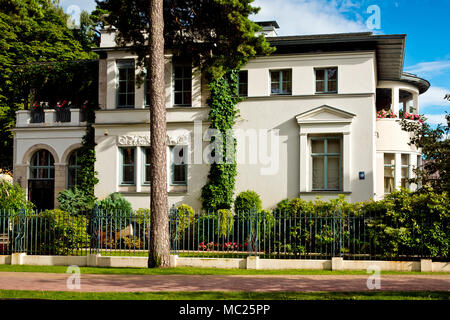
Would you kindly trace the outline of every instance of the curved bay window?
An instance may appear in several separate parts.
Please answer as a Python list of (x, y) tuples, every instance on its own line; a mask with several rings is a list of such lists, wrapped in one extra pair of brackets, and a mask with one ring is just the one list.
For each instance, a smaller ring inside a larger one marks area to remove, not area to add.
[(50, 152), (46, 150), (39, 150), (31, 156), (30, 167), (30, 171), (28, 183), (28, 199), (35, 204), (37, 209), (52, 209), (54, 206), (54, 182), (55, 174), (54, 159)]
[(79, 150), (74, 150), (71, 154), (68, 159), (67, 172), (67, 188), (70, 189), (78, 185), (78, 176), (81, 166), (79, 162), (79, 157), (80, 153)]

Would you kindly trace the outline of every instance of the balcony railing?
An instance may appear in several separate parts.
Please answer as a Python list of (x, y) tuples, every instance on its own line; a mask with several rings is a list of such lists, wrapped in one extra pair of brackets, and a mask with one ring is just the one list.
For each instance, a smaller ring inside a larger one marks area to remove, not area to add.
[(16, 127), (39, 126), (39, 125), (52, 126), (82, 126), (86, 125), (86, 118), (82, 109), (65, 107), (53, 109), (36, 108), (29, 110), (20, 110), (16, 112)]

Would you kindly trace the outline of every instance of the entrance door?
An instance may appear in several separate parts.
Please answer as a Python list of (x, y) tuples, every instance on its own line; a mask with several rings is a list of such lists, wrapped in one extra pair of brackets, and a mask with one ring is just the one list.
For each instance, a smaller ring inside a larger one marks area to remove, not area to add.
[(54, 159), (48, 150), (38, 150), (32, 157), (30, 163), (30, 173), (28, 183), (28, 199), (33, 202), (38, 210), (53, 209), (54, 207)]
[(35, 208), (39, 210), (54, 209), (54, 180), (48, 179), (50, 180), (28, 180), (28, 199), (37, 207)]

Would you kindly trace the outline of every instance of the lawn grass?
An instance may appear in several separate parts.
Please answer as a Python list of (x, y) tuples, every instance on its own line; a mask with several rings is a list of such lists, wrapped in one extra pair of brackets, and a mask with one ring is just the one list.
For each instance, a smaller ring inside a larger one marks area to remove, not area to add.
[[(344, 271), (318, 270), (288, 269), (284, 270), (258, 270), (236, 269), (202, 268), (179, 267), (175, 268), (163, 268), (159, 269), (139, 268), (112, 268), (90, 267), (79, 267), (82, 274), (112, 274), (145, 275), (367, 275), (366, 270)], [(0, 265), (0, 272), (30, 272), (53, 273), (66, 273), (68, 266), (42, 266), (20, 265)], [(448, 272), (411, 272), (387, 271), (381, 273), (387, 275), (450, 275)]]
[(37, 299), (60, 300), (203, 300), (207, 301), (216, 300), (450, 300), (450, 292), (431, 292), (425, 291), (407, 292), (403, 291), (391, 292), (385, 292), (381, 291), (373, 292), (271, 292), (177, 292), (89, 292), (38, 291), (12, 290), (0, 290), (0, 299)]

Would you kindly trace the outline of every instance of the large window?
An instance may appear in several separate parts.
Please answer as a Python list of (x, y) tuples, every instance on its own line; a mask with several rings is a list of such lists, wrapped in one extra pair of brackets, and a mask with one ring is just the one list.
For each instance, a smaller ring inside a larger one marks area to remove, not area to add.
[(316, 93), (337, 93), (337, 80), (338, 72), (337, 68), (326, 68), (322, 69), (315, 69), (316, 83)]
[(50, 152), (46, 150), (38, 150), (32, 157), (30, 163), (30, 179), (37, 180), (43, 180), (54, 179), (55, 175), (54, 168), (54, 159)]
[(150, 86), (150, 80), (149, 73), (147, 70), (146, 75), (145, 83), (144, 88), (145, 92), (144, 101), (145, 99), (144, 103), (145, 107), (149, 107), (150, 106), (151, 96), (149, 92)]
[(126, 147), (122, 147), (124, 148), (119, 148), (120, 152), (120, 185), (135, 185), (136, 159), (136, 148)]
[(117, 60), (117, 67), (118, 75), (117, 104), (118, 108), (134, 108), (135, 104), (135, 69), (134, 60)]
[(384, 153), (384, 193), (387, 194), (393, 192), (395, 188), (395, 154)]
[(242, 70), (244, 71), (240, 71), (238, 75), (238, 95), (244, 97), (246, 97), (248, 94), (248, 71), (246, 70)]
[(141, 149), (143, 153), (143, 184), (145, 185), (149, 185), (150, 183), (150, 148), (148, 147), (143, 147), (145, 148), (141, 148)]
[(189, 65), (175, 65), (174, 70), (174, 105), (179, 106), (191, 106), (192, 102), (192, 67)]
[(78, 176), (81, 166), (79, 162), (79, 150), (74, 150), (69, 157), (68, 161), (67, 170), (67, 188), (70, 189), (77, 185), (78, 183)]
[(288, 69), (290, 70), (274, 70), (270, 71), (271, 83), (271, 94), (274, 95), (288, 95), (292, 94), (292, 70)]
[(171, 185), (187, 185), (187, 161), (188, 153), (187, 146), (177, 145), (170, 147), (171, 161), (171, 180), (170, 178)]
[(328, 137), (324, 138), (320, 137), (311, 137), (311, 144), (312, 180), (312, 190), (320, 191), (321, 190), (341, 190), (341, 174), (342, 170), (341, 165), (341, 137)]
[(408, 179), (410, 178), (409, 175), (409, 167), (410, 169), (409, 162), (409, 154), (402, 154), (401, 157), (401, 187), (404, 188), (409, 188), (409, 184)]

